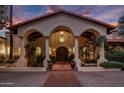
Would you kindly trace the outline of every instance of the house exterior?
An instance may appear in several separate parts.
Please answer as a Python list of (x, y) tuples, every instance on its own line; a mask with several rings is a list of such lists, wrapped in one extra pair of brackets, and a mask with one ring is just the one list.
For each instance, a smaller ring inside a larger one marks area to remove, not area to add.
[(104, 46), (102, 43), (102, 47), (99, 47), (94, 44), (94, 40), (96, 37), (103, 36), (107, 37), (108, 41), (108, 42), (112, 42), (112, 40), (117, 40), (116, 36), (114, 32), (115, 31), (111, 32), (115, 27), (109, 24), (90, 18), (83, 16), (70, 12), (65, 11), (61, 10), (63, 11), (59, 11), (41, 16), (38, 17), (18, 24), (13, 25), (10, 29), (14, 32), (13, 33), (14, 47), (13, 45), (14, 52), (14, 56), (19, 56), (19, 58), (16, 66), (19, 67), (29, 67), (33, 66), (33, 63), (35, 63), (38, 57), (42, 57), (43, 61), (43, 66), (48, 67), (48, 60), (51, 59), (55, 59), (56, 62), (62, 61), (64, 62), (68, 62), (68, 60), (72, 58), (76, 63), (76, 67), (81, 66), (81, 64), (88, 64), (92, 63), (97, 64), (98, 67), (100, 63), (105, 61)]
[(6, 59), (8, 56), (8, 52), (9, 52), (7, 48), (7, 38), (6, 38), (2, 36), (0, 36), (0, 63), (2, 63), (6, 61), (8, 59)]

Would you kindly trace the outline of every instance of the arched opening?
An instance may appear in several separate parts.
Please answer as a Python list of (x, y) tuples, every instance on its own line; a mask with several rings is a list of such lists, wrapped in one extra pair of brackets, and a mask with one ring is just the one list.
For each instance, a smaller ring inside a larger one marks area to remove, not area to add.
[(79, 57), (81, 60), (82, 64), (91, 63), (92, 64), (93, 63), (97, 63), (97, 60), (99, 56), (99, 49), (96, 45), (95, 42), (95, 38), (99, 36), (100, 36), (99, 32), (95, 31), (97, 30), (91, 29), (89, 29), (87, 30), (80, 35), (79, 40)]
[[(74, 54), (74, 49), (73, 51), (74, 47), (74, 36), (72, 32), (69, 28), (62, 26), (60, 26), (58, 27), (52, 30), (54, 31), (51, 32), (50, 39), (50, 43), (49, 41), (50, 47), (50, 56), (55, 58), (57, 62), (58, 61), (67, 61), (67, 60), (70, 56)], [(62, 56), (64, 57), (61, 57)]]
[(43, 61), (45, 57), (45, 39), (43, 35), (39, 32), (38, 31), (33, 29), (34, 30), (27, 31), (27, 33), (25, 35), (25, 54), (27, 61), (27, 65), (30, 66), (36, 67), (43, 66)]
[(56, 49), (56, 61), (62, 61), (67, 62), (68, 60), (68, 49), (65, 47), (60, 47)]

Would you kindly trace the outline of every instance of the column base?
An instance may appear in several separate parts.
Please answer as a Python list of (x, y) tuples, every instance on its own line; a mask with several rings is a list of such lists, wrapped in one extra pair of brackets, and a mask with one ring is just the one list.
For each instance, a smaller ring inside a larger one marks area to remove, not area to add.
[(27, 67), (27, 60), (25, 58), (21, 58), (17, 61), (16, 66), (17, 67)]
[(75, 59), (76, 67), (81, 67), (81, 60), (76, 58)]
[(107, 62), (107, 59), (103, 58), (99, 59), (97, 61), (97, 66), (100, 66), (101, 63), (106, 62)]
[(46, 67), (48, 67), (48, 59), (45, 59), (43, 62), (43, 66)]

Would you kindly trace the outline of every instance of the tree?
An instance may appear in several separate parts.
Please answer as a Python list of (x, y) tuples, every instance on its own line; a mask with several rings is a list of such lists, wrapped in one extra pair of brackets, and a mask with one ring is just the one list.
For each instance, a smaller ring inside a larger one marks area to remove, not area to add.
[(2, 28), (7, 26), (8, 24), (7, 25), (8, 21), (8, 16), (7, 11), (8, 13), (8, 7), (3, 5), (0, 5), (0, 29), (2, 29)]
[[(100, 53), (100, 55), (104, 55), (104, 47), (108, 46), (107, 45), (107, 38), (104, 36), (98, 36), (94, 38), (94, 41), (93, 41), (96, 47), (95, 51), (98, 52), (99, 51)], [(99, 59), (102, 57), (97, 55), (99, 54), (96, 54), (95, 57), (96, 60), (99, 56)], [(97, 50), (99, 49), (97, 48), (101, 48), (101, 50)], [(105, 59), (103, 58), (102, 58), (103, 60)]]
[(118, 34), (119, 36), (124, 37), (124, 15), (120, 17), (118, 21), (119, 25), (118, 24), (117, 30), (119, 31)]
[[(0, 29), (4, 28), (2, 27), (7, 27), (7, 26), (9, 22), (10, 28), (12, 25), (12, 18), (13, 10), (12, 12), (13, 9), (11, 4), (10, 7), (10, 9), (8, 9), (9, 6), (1, 5), (0, 6)], [(9, 58), (9, 62), (12, 62), (13, 58), (13, 39), (12, 30), (10, 30), (10, 51)]]
[(94, 41), (95, 45), (98, 47), (103, 47), (102, 44), (105, 44), (106, 46), (107, 42), (107, 38), (104, 36), (99, 36), (95, 38)]
[[(8, 59), (9, 63), (13, 63), (13, 39), (12, 30), (10, 29), (10, 48), (9, 61)], [(10, 15), (9, 13), (10, 17), (10, 28), (12, 27), (13, 21), (13, 7), (14, 6), (10, 5)]]

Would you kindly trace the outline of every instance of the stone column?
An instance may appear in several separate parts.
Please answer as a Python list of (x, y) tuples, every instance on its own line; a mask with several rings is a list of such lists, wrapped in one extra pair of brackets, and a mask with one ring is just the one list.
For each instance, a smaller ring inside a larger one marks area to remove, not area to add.
[(75, 59), (79, 59), (79, 54), (78, 51), (79, 53), (78, 48), (78, 37), (75, 37)]
[(99, 53), (100, 51), (99, 55), (100, 53), (100, 58), (98, 59), (97, 64), (99, 67), (99, 64), (106, 61), (105, 57), (104, 44), (103, 42), (101, 48), (100, 46), (100, 50)]
[(25, 41), (21, 36), (20, 39), (20, 57), (17, 63), (18, 68), (19, 67), (23, 67), (27, 66), (27, 63), (25, 59), (25, 52), (24, 41)]
[(49, 37), (46, 36), (45, 39), (45, 57), (44, 64), (42, 64), (46, 67), (48, 67), (49, 54)]
[(80, 67), (81, 65), (81, 63), (79, 57), (79, 50), (78, 41), (78, 37), (76, 35), (75, 40), (75, 57), (76, 67)]

